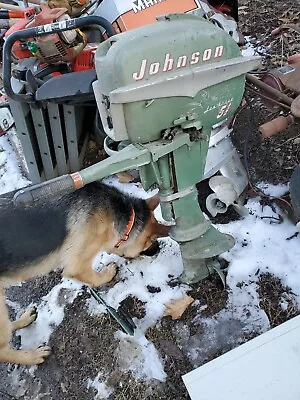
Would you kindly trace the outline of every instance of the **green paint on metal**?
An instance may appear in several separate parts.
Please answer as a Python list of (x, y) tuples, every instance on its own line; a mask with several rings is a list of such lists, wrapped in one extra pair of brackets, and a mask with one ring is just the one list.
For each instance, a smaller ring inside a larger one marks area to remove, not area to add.
[[(126, 32), (111, 38), (112, 46), (106, 41), (98, 47), (96, 54), (96, 65), (99, 83), (102, 89), (103, 94), (107, 95), (114, 90), (135, 83), (147, 83), (158, 76), (178, 75), (192, 71), (194, 67), (199, 67), (210, 64), (212, 69), (221, 61), (239, 57), (240, 53), (239, 47), (226, 32), (204, 19), (190, 15), (171, 16), (168, 20), (162, 20), (155, 24)], [(201, 124), (211, 126), (220, 120), (219, 114), (223, 105), (230, 105), (226, 115), (231, 115), (240, 103), (244, 88), (244, 77), (240, 76), (222, 84), (200, 91), (193, 99), (177, 96), (172, 98), (152, 99), (150, 107), (148, 98), (143, 101), (128, 103), (124, 105), (127, 131), (131, 141), (141, 143), (160, 139), (162, 131), (179, 123), (183, 127), (193, 121), (196, 128), (200, 130)], [(215, 73), (221, 74), (222, 70)]]
[(29, 51), (34, 55), (37, 53), (38, 49), (36, 42), (27, 42), (27, 46)]
[(150, 152), (146, 149), (138, 145), (131, 144), (116, 154), (107, 159), (93, 165), (81, 171), (80, 173), (83, 180), (84, 184), (87, 184), (114, 174), (148, 164), (151, 162), (151, 156)]
[(158, 186), (161, 200), (162, 216), (169, 221), (173, 220), (177, 223), (171, 230), (171, 237), (179, 243), (184, 265), (183, 281), (190, 283), (198, 281), (206, 277), (214, 271), (214, 257), (230, 249), (234, 243), (233, 238), (216, 230), (204, 215), (198, 203), (196, 185), (203, 177), (212, 126), (233, 115), (241, 101), (244, 90), (246, 69), (258, 64), (257, 60), (249, 60), (247, 66), (238, 46), (226, 32), (202, 18), (187, 14), (162, 16), (157, 23), (122, 33), (111, 38), (99, 46), (96, 53), (96, 67), (99, 92), (95, 91), (99, 109), (105, 104), (107, 114), (103, 118), (110, 118), (114, 130), (107, 133), (115, 140), (128, 140), (135, 144), (129, 146), (110, 158), (83, 171), (84, 183), (130, 168), (139, 168), (142, 183), (145, 189)]

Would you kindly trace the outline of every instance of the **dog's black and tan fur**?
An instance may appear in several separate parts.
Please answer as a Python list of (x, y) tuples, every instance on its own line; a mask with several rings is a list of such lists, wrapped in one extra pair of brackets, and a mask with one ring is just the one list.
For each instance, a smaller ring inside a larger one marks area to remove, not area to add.
[[(8, 311), (5, 302), (5, 287), (15, 282), (23, 281), (35, 276), (45, 274), (59, 267), (63, 268), (65, 276), (70, 277), (94, 287), (102, 285), (110, 281), (116, 275), (116, 266), (113, 264), (98, 272), (92, 269), (92, 262), (99, 251), (105, 251), (129, 258), (135, 258), (143, 251), (149, 248), (158, 237), (168, 236), (169, 227), (158, 223), (154, 217), (153, 210), (158, 206), (158, 199), (154, 197), (147, 200), (132, 198), (122, 193), (115, 188), (99, 183), (92, 183), (73, 193), (59, 198), (54, 198), (34, 207), (26, 209), (17, 209), (12, 202), (13, 192), (0, 197), (0, 361), (21, 364), (37, 364), (42, 363), (51, 350), (47, 346), (28, 350), (16, 350), (9, 347), (12, 331), (26, 327), (36, 318), (36, 314), (33, 310), (29, 310), (13, 323), (9, 321)], [(135, 214), (134, 223), (128, 239), (116, 249), (115, 245), (124, 234), (133, 209)]]

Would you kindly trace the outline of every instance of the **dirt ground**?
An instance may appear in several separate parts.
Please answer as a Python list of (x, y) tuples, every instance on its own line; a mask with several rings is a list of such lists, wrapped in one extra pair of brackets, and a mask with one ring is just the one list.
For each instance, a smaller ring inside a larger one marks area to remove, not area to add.
[[(155, 345), (163, 359), (168, 378), (164, 384), (158, 381), (147, 382), (137, 381), (130, 372), (126, 373), (122, 372), (114, 355), (117, 347), (117, 340), (113, 337), (118, 327), (108, 316), (92, 317), (87, 313), (85, 301), (90, 294), (84, 293), (71, 304), (66, 307), (64, 320), (53, 332), (49, 344), (53, 350), (48, 360), (35, 371), (35, 376), (30, 378), (21, 367), (17, 367), (21, 378), (26, 375), (26, 384), (7, 379), (8, 374), (13, 374), (15, 367), (8, 368), (5, 364), (0, 365), (0, 400), (13, 399), (31, 400), (35, 399), (54, 400), (92, 400), (97, 392), (92, 388), (87, 389), (86, 376), (94, 377), (100, 367), (110, 377), (106, 384), (114, 389), (114, 393), (108, 398), (112, 400), (129, 399), (133, 400), (150, 399), (179, 400), (190, 399), (180, 376), (194, 369), (187, 355), (187, 345), (179, 334), (184, 323), (189, 325), (192, 335), (200, 336), (204, 327), (192, 323), (197, 311), (191, 306), (181, 319), (175, 322), (169, 317), (164, 318), (159, 324), (148, 331), (147, 336)], [(263, 140), (258, 135), (258, 125), (270, 119), (270, 113), (262, 106), (257, 98), (250, 95), (255, 118), (248, 122), (248, 107), (241, 109), (237, 116), (233, 136), (233, 141), (241, 155), (244, 155), (245, 140), (248, 140), (247, 155), (252, 183), (264, 180), (275, 184), (288, 182), (293, 170), (299, 163), (299, 141), (300, 132), (299, 125), (295, 125), (286, 132), (271, 139)], [(290, 18), (297, 18), (297, 6), (294, 0), (281, 1), (271, 0), (240, 0), (240, 30), (265, 45), (269, 44), (267, 38), (269, 32), (280, 24), (280, 18), (287, 18), (286, 10)], [(262, 275), (259, 284), (260, 305), (265, 311), (273, 327), (300, 313), (292, 300), (291, 290), (283, 286), (277, 278), (269, 275)], [(60, 273), (54, 272), (48, 276), (30, 281), (20, 287), (13, 287), (8, 290), (8, 298), (16, 300), (25, 306), (31, 303), (38, 303), (60, 280)], [(213, 277), (193, 286), (190, 295), (207, 305), (204, 313), (208, 316), (213, 316), (225, 307), (228, 295), (217, 278)], [(231, 334), (230, 327), (226, 327), (228, 340), (223, 342), (212, 352), (206, 354), (202, 361), (204, 363), (220, 355), (236, 346), (236, 341), (230, 340)], [(266, 65), (271, 66), (281, 62), (279, 49), (282, 44), (275, 42), (269, 50)], [(143, 304), (136, 299), (130, 298), (125, 302), (129, 312), (138, 318), (143, 316)], [(287, 299), (288, 307), (284, 312), (279, 305), (283, 295)], [(247, 335), (239, 339), (239, 344), (252, 338)], [(14, 345), (19, 346), (19, 338), (14, 336)], [(293, 52), (296, 48), (291, 49), (284, 43), (289, 52)]]

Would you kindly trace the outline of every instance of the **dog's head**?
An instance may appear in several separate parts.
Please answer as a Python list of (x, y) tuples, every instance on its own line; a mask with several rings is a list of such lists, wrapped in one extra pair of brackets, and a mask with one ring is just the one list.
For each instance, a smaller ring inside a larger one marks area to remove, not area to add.
[(154, 245), (158, 238), (167, 237), (169, 233), (171, 227), (169, 226), (158, 223), (154, 215), (154, 211), (159, 204), (159, 198), (157, 195), (153, 197), (145, 200), (149, 209), (150, 213), (143, 230), (137, 234), (133, 234), (129, 236), (128, 240), (122, 243), (114, 252), (117, 254), (126, 258), (136, 258), (142, 253), (154, 247)]

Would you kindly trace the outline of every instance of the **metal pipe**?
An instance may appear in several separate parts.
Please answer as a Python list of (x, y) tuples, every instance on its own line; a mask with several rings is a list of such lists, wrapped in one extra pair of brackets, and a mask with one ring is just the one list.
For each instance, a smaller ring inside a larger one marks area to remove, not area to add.
[(24, 10), (17, 11), (7, 10), (0, 10), (0, 19), (19, 19), (24, 18)]
[(0, 8), (3, 9), (13, 11), (24, 11), (24, 8), (19, 6), (12, 5), (0, 2)]
[(265, 91), (274, 96), (275, 96), (287, 105), (290, 107), (294, 99), (279, 91), (266, 84), (251, 74), (246, 74), (246, 78), (248, 82), (250, 82), (259, 88)]
[(74, 191), (89, 183), (102, 179), (107, 176), (138, 167), (149, 164), (151, 161), (151, 153), (146, 149), (142, 149), (131, 144), (116, 154), (104, 160), (75, 173), (61, 176), (41, 183), (26, 187), (17, 191), (13, 199), (14, 203), (17, 207), (25, 208), (33, 205), (39, 201), (44, 200), (53, 195), (63, 195)]
[[(168, 196), (174, 193), (171, 187), (171, 177), (169, 165), (169, 155), (166, 155), (158, 160), (158, 164), (159, 168), (161, 183), (159, 191), (159, 196), (161, 197)], [(172, 221), (173, 218), (172, 207), (170, 202), (163, 203), (162, 201), (161, 206), (161, 207), (163, 218), (167, 221)]]
[(247, 82), (246, 88), (247, 86), (247, 89), (263, 98), (268, 100), (274, 103), (275, 104), (279, 105), (280, 107), (285, 109), (289, 111), (291, 110), (291, 107), (272, 98), (264, 94), (257, 89), (256, 89), (248, 83)]

